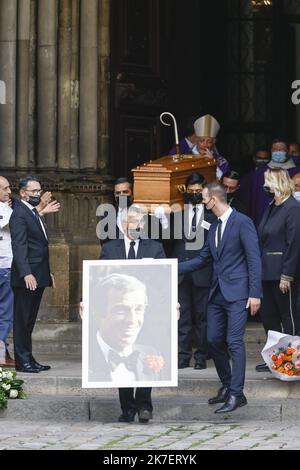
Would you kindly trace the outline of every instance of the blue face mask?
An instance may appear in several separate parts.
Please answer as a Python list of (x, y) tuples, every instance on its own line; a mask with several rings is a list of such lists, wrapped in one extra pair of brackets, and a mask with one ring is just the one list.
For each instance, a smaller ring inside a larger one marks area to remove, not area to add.
[(300, 191), (296, 191), (294, 194), (294, 197), (297, 201), (298, 202), (300, 203)]
[(273, 152), (272, 153), (272, 161), (276, 163), (284, 163), (286, 161), (287, 157), (287, 152), (283, 151), (275, 151)]

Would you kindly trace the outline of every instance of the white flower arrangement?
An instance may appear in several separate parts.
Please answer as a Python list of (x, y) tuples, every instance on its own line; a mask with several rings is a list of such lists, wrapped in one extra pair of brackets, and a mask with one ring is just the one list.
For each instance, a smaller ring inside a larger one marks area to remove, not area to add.
[(8, 399), (18, 399), (16, 398), (23, 399), (27, 397), (22, 387), (24, 381), (16, 378), (18, 374), (14, 370), (6, 369), (6, 370), (0, 367), (0, 410), (7, 408)]

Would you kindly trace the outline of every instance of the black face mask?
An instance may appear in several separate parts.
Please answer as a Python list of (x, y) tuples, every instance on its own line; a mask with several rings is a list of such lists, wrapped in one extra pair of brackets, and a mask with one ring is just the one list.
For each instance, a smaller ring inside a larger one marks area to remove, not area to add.
[(215, 203), (213, 207), (209, 209), (207, 206), (210, 202), (211, 202), (212, 198), (208, 203), (204, 204), (205, 208), (206, 211), (210, 213), (214, 212), (211, 210), (213, 209), (215, 205)]
[(117, 207), (122, 209), (130, 207), (132, 204), (132, 200), (131, 196), (118, 196), (114, 198), (116, 199), (115, 200)]
[(28, 202), (28, 203), (34, 207), (38, 206), (39, 205), (41, 201), (41, 197), (39, 196), (30, 196)]
[(266, 186), (263, 187), (263, 188), (266, 195), (272, 199), (274, 199), (275, 195), (275, 193), (270, 190), (270, 187)]
[(230, 204), (234, 198), (237, 192), (238, 191), (233, 191), (235, 192), (227, 193), (227, 203)]
[(189, 203), (193, 205), (201, 204), (203, 201), (202, 193), (185, 193), (184, 197), (184, 201), (186, 204), (190, 204)]
[(270, 159), (266, 159), (254, 158), (253, 160), (255, 165), (259, 167), (260, 166), (261, 166), (265, 165), (269, 163)]

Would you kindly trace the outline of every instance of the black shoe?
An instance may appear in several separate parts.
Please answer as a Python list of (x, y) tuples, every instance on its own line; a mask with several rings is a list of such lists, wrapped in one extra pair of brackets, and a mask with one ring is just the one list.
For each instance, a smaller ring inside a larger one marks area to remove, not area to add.
[(139, 419), (139, 423), (143, 423), (144, 424), (148, 423), (151, 418), (152, 420), (152, 412), (146, 409), (142, 410), (141, 409), (138, 413)]
[(260, 364), (255, 367), (255, 370), (258, 372), (270, 372), (270, 370), (266, 363), (262, 363), (264, 364)]
[(16, 365), (15, 367), (16, 371), (20, 372), (31, 373), (39, 373), (40, 371), (34, 364), (28, 363), (26, 363), (21, 365), (17, 364)]
[(128, 412), (124, 412), (119, 416), (118, 421), (119, 422), (123, 423), (127, 423), (134, 422), (136, 413), (135, 411), (126, 411)]
[(205, 359), (204, 361), (199, 361), (195, 362), (194, 369), (199, 370), (206, 369), (207, 367)]
[(240, 407), (247, 405), (247, 400), (244, 394), (240, 397), (237, 397), (233, 395), (230, 395), (228, 399), (223, 406), (215, 411), (216, 414), (221, 414), (231, 412), (235, 410)]
[(190, 367), (189, 361), (184, 360), (180, 359), (178, 361), (178, 369), (182, 369)]
[(33, 364), (40, 372), (42, 371), (46, 371), (52, 368), (50, 367), (52, 366), (47, 365), (43, 365), (38, 363), (39, 362), (33, 362)]
[(208, 404), (212, 405), (220, 403), (225, 403), (229, 396), (229, 388), (224, 386), (220, 388), (216, 396), (211, 398), (208, 400)]

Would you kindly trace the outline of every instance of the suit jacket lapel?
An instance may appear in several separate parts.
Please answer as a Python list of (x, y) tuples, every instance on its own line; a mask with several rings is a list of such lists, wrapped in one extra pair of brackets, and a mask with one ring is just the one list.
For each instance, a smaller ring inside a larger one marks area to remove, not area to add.
[(222, 237), (220, 249), (219, 248), (218, 252), (219, 258), (221, 255), (223, 250), (226, 243), (229, 238), (230, 233), (236, 216), (236, 212), (234, 209), (227, 221), (225, 229)]
[(117, 246), (117, 251), (118, 259), (127, 259), (125, 247), (125, 243), (124, 239), (119, 239), (118, 242), (119, 242)]
[(216, 247), (216, 241), (215, 243), (216, 237), (216, 233), (218, 225), (215, 221), (210, 229), (212, 235), (211, 235), (210, 239), (210, 243), (211, 253), (213, 254), (213, 258), (216, 259), (218, 258)]
[(271, 209), (271, 205), (269, 205), (265, 212), (259, 225), (259, 228), (262, 232), (264, 227), (264, 226), (269, 217)]
[[(23, 203), (21, 202), (22, 207), (24, 208), (27, 213), (30, 213), (30, 217), (34, 220), (37, 225), (42, 233), (44, 238), (47, 240), (47, 238), (46, 238), (42, 228), (41, 225), (41, 224), (38, 218), (32, 211), (32, 210)], [(45, 228), (46, 232), (47, 234), (47, 230)], [(48, 237), (48, 234), (47, 235)]]
[(137, 259), (141, 259), (144, 257), (145, 249), (146, 251), (147, 240), (143, 239), (140, 239), (138, 249), (137, 255)]

